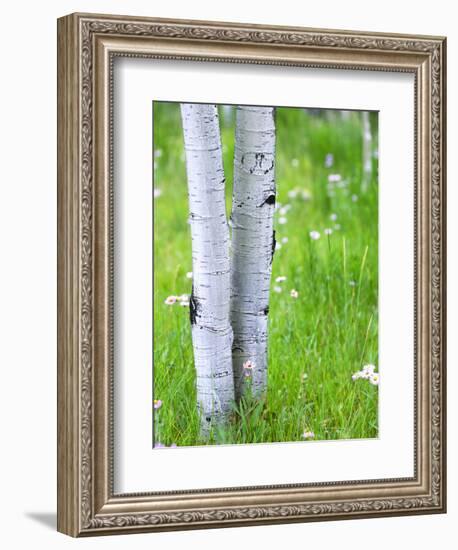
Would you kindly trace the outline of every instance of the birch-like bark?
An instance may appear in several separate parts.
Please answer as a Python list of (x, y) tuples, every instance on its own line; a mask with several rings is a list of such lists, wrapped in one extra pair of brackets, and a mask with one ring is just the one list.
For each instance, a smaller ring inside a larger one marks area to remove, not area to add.
[[(236, 135), (234, 157), (234, 175), (233, 200), (231, 220), (232, 230), (231, 279), (231, 321), (234, 334), (232, 353), (236, 401), (240, 400), (246, 388), (246, 381), (250, 379), (253, 393), (257, 397), (261, 396), (267, 387), (267, 357), (269, 294), (272, 262), (275, 245), (273, 222), (276, 192), (275, 183), (275, 134), (274, 109), (267, 107), (238, 107), (236, 115)], [(248, 370), (243, 365), (250, 360), (255, 367)]]
[(232, 409), (234, 398), (234, 388), (231, 353), (233, 336), (230, 321), (230, 281), (229, 230), (226, 216), (225, 197), (225, 185), (218, 114), (216, 105), (182, 104), (181, 109), (186, 158), (192, 250), (193, 287), (190, 306), (198, 407), (201, 420), (201, 434), (206, 438), (212, 428), (225, 423)]
[(362, 187), (362, 191), (366, 192), (372, 177), (372, 137), (370, 121), (370, 113), (367, 111), (362, 111), (361, 115), (362, 115), (363, 144), (362, 159), (363, 164)]

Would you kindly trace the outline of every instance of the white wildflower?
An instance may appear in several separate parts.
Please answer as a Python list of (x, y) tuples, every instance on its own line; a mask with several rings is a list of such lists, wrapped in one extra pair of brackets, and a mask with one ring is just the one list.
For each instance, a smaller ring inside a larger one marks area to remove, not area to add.
[(337, 214), (335, 213), (331, 213), (330, 218), (331, 221), (336, 221), (337, 219)]
[(327, 235), (331, 235), (333, 231), (331, 228), (325, 228), (324, 230), (324, 234)]
[(325, 167), (328, 168), (332, 167), (334, 161), (334, 157), (332, 153), (328, 153), (325, 158)]
[(282, 287), (278, 286), (274, 286), (273, 289), (273, 291), (277, 293), (281, 293), (282, 291)]
[(278, 221), (279, 224), (283, 225), (287, 223), (287, 218), (285, 217), (280, 217)]
[(193, 277), (193, 272), (191, 271), (186, 273), (186, 278), (188, 279), (192, 279)]
[(283, 237), (281, 240), (282, 243), (284, 244), (288, 243), (288, 239), (289, 241), (288, 237)]
[(372, 374), (375, 372), (376, 366), (372, 364), (368, 364), (363, 367), (362, 371), (366, 373)]
[(314, 230), (310, 232), (309, 235), (312, 240), (318, 240), (320, 237), (320, 233), (317, 231)]
[(294, 167), (298, 167), (299, 163), (299, 160), (297, 158), (293, 158), (291, 162), (292, 166)]
[(290, 292), (290, 296), (295, 299), (297, 299), (299, 294), (297, 290), (293, 289)]
[(164, 302), (167, 305), (172, 305), (176, 303), (177, 299), (177, 297), (172, 295), (170, 296), (168, 296)]
[(156, 198), (157, 198), (161, 196), (162, 194), (162, 190), (158, 188), (156, 188), (155, 187), (153, 195), (155, 199)]
[(341, 181), (342, 178), (340, 174), (329, 174), (328, 178), (328, 182), (333, 183), (335, 183)]
[(374, 385), (378, 386), (379, 384), (380, 377), (378, 373), (374, 373), (369, 376), (369, 382), (373, 385)]
[(279, 276), (274, 280), (278, 283), (279, 283), (283, 282), (287, 280), (287, 277), (285, 276)]
[(311, 199), (311, 194), (308, 190), (304, 189), (301, 193), (301, 196), (304, 201), (307, 201)]
[(312, 439), (316, 436), (315, 435), (313, 431), (304, 431), (303, 435), (302, 433), (302, 438), (305, 439)]
[(351, 376), (353, 381), (360, 379), (368, 380), (372, 385), (379, 385), (380, 376), (379, 373), (375, 372), (376, 366), (371, 364), (367, 364), (359, 371), (358, 371)]

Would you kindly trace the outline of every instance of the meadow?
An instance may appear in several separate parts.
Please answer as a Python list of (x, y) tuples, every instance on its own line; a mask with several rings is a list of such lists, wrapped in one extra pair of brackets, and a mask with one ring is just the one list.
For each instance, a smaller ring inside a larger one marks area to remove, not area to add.
[[(276, 161), (277, 205), (275, 220), (277, 246), (273, 261), (269, 321), (269, 357), (268, 390), (265, 401), (255, 402), (248, 397), (236, 407), (230, 424), (216, 433), (207, 441), (200, 440), (195, 390), (195, 377), (187, 297), (191, 294), (191, 243), (188, 215), (186, 171), (179, 104), (154, 102), (154, 384), (152, 400), (154, 419), (154, 446), (249, 443), (374, 438), (378, 436), (378, 379), (355, 376), (367, 363), (378, 367), (378, 195), (377, 172), (377, 113), (370, 113), (373, 139), (372, 180), (365, 191), (361, 191), (363, 133), (360, 113), (282, 108), (276, 110)], [(227, 190), (227, 211), (229, 217), (231, 204), (235, 115), (234, 108), (220, 107), (220, 122)], [(176, 301), (166, 299), (177, 295)]]

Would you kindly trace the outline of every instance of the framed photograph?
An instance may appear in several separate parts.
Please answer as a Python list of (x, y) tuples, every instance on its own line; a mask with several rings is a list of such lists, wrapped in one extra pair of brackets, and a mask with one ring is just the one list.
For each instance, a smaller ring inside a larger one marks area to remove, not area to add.
[(72, 536), (81, 536), (445, 512), (445, 38), (74, 13), (58, 20), (58, 530)]

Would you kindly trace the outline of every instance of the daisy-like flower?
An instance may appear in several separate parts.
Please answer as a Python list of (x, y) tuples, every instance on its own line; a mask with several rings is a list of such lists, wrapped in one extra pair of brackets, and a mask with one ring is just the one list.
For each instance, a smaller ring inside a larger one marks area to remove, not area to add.
[(154, 399), (153, 404), (153, 408), (156, 410), (160, 409), (163, 403), (162, 400), (158, 399)]
[(289, 209), (284, 206), (279, 209), (279, 213), (281, 216), (285, 216), (287, 213)]
[(297, 290), (293, 289), (290, 292), (290, 296), (295, 299), (297, 299), (299, 294)]
[(172, 295), (166, 298), (164, 302), (167, 305), (172, 305), (176, 303), (177, 299), (177, 297)]
[(337, 214), (335, 213), (331, 213), (330, 218), (331, 221), (336, 221), (337, 219)]
[(305, 439), (312, 439), (316, 436), (315, 435), (313, 431), (304, 431), (302, 435), (302, 438)]
[(273, 289), (273, 291), (277, 293), (281, 293), (282, 291), (282, 287), (278, 286), (274, 286)]
[(303, 373), (302, 378), (304, 380), (306, 380), (308, 378), (308, 374), (307, 373)]
[(372, 373), (369, 377), (369, 382), (373, 385), (379, 386), (380, 375), (377, 373)]
[(186, 273), (186, 278), (188, 279), (192, 279), (193, 277), (193, 272), (191, 271)]
[(327, 235), (331, 235), (333, 231), (331, 228), (325, 228), (324, 230), (324, 234)]
[(309, 235), (312, 240), (318, 240), (320, 237), (320, 233), (317, 231), (314, 230), (310, 232)]
[(279, 276), (274, 280), (278, 283), (279, 283), (283, 282), (287, 280), (287, 277), (285, 276)]
[(361, 370), (357, 372), (352, 375), (352, 380), (356, 380), (361, 379), (367, 380), (373, 385), (378, 385), (379, 383), (380, 377), (379, 373), (375, 372), (376, 366), (371, 364), (363, 366)]
[(350, 286), (354, 286), (356, 285), (356, 281), (352, 280), (350, 280), (349, 283)]
[(291, 162), (292, 166), (294, 167), (298, 167), (299, 163), (299, 160), (295, 158), (293, 158)]
[(255, 364), (253, 361), (249, 360), (243, 363), (243, 365), (244, 373), (245, 377), (250, 377), (254, 368), (255, 368)]
[(276, 242), (275, 246), (275, 250), (280, 250), (282, 248), (282, 244), (280, 242)]
[(298, 193), (297, 189), (293, 189), (295, 190), (290, 190), (288, 193), (288, 197), (293, 199), (296, 198), (297, 198)]
[(287, 222), (287, 218), (283, 216), (279, 218), (278, 223), (282, 225), (286, 224)]
[(282, 243), (284, 244), (288, 243), (288, 239), (289, 241), (288, 237), (283, 237), (281, 240)]
[(162, 194), (162, 190), (158, 188), (156, 188), (155, 187), (153, 195), (155, 199), (156, 198), (157, 198), (161, 196)]
[(370, 374), (372, 374), (374, 373), (376, 368), (375, 365), (371, 364), (368, 364), (363, 367), (362, 372)]
[(328, 168), (332, 167), (334, 161), (334, 157), (332, 153), (328, 153), (325, 158), (325, 167)]
[(341, 181), (342, 178), (340, 174), (329, 174), (328, 178), (328, 182), (332, 183), (336, 183), (340, 181)]

